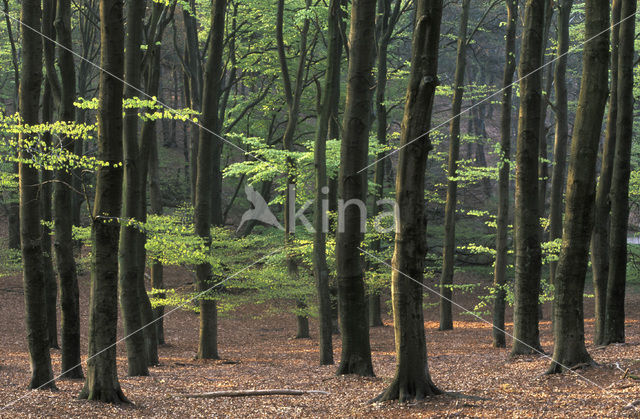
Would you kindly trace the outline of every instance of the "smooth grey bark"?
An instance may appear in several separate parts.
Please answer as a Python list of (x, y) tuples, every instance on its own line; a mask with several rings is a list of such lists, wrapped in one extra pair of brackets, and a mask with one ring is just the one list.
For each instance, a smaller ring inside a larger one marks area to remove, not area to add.
[[(569, 32), (570, 18), (573, 0), (562, 0), (558, 5), (558, 18), (557, 39), (558, 47), (556, 65), (554, 71), (554, 78), (556, 118), (554, 149), (554, 164), (552, 169), (551, 190), (549, 238), (552, 241), (562, 237), (562, 221), (566, 170), (567, 148), (569, 135), (568, 116), (568, 98), (566, 74), (567, 68), (567, 55), (569, 44)], [(550, 266), (550, 283), (554, 285), (557, 261), (551, 261)]]
[[(23, 268), (23, 281), (25, 304), (25, 319), (31, 370), (30, 389), (55, 388), (52, 372), (47, 331), (47, 321), (45, 283), (42, 248), (41, 208), (38, 197), (40, 184), (38, 170), (25, 162), (31, 159), (29, 149), (25, 146), (20, 148), (19, 178), (20, 216), (20, 234)], [(21, 9), (21, 21), (34, 30), (22, 30), (22, 69), (19, 96), (19, 112), (24, 124), (38, 124), (40, 92), (43, 77), (42, 70), (43, 48), (40, 36), (37, 32), (41, 29), (41, 5), (39, 0), (24, 0)], [(31, 139), (22, 132), (19, 136), (19, 145)]]
[[(276, 40), (279, 62), (282, 75), (283, 88), (285, 93), (288, 120), (283, 137), (283, 148), (287, 151), (294, 151), (294, 138), (298, 123), (301, 98), (304, 85), (307, 50), (307, 39), (310, 23), (309, 19), (305, 19), (300, 36), (299, 58), (294, 85), (290, 78), (284, 42), (283, 28), (284, 24), (284, 0), (278, 0), (276, 27)], [(296, 281), (299, 275), (298, 262), (294, 256), (290, 254), (289, 248), (295, 243), (295, 219), (291, 219), (291, 213), (289, 208), (295, 208), (295, 193), (289, 193), (290, 188), (295, 189), (297, 181), (295, 171), (295, 162), (289, 156), (286, 160), (286, 178), (287, 184), (284, 208), (284, 239), (287, 250), (286, 262), (288, 275)], [(304, 315), (296, 315), (297, 329), (296, 338), (309, 338), (308, 316)], [(298, 309), (305, 309), (307, 304), (299, 299), (296, 303)], [(307, 9), (312, 4), (307, 0)]]
[(437, 73), (442, 5), (442, 0), (417, 0), (416, 5), (416, 21), (412, 46), (412, 61), (401, 134), (398, 169), (396, 179), (396, 197), (399, 209), (398, 229), (396, 233), (394, 254), (392, 262), (392, 293), (396, 354), (397, 360), (395, 377), (386, 390), (374, 400), (398, 400), (402, 402), (421, 399), (443, 393), (433, 383), (428, 369), (422, 300), (423, 296), (424, 265), (426, 250), (426, 224), (424, 190), (426, 164), (429, 151), (432, 147), (430, 139), (426, 136), (417, 141), (412, 140), (429, 131), (436, 87), (438, 83)]
[(91, 297), (89, 318), (87, 376), (79, 398), (112, 403), (128, 402), (122, 391), (118, 380), (116, 362), (116, 348), (118, 305), (118, 258), (119, 224), (116, 220), (120, 217), (122, 202), (122, 190), (123, 170), (120, 166), (123, 158), (122, 140), (123, 130), (123, 104), (124, 50), (124, 21), (122, 0), (100, 0), (100, 21), (101, 43), (100, 65), (105, 71), (100, 72), (98, 115), (98, 149), (97, 158), (109, 164), (98, 168), (96, 175), (96, 185), (92, 224), (92, 240)]
[(314, 213), (314, 244), (313, 255), (314, 273), (318, 295), (319, 325), (319, 337), (320, 365), (330, 365), (334, 364), (333, 353), (331, 307), (329, 283), (329, 272), (327, 264), (326, 243), (327, 226), (324, 225), (324, 218), (328, 209), (325, 205), (328, 199), (328, 183), (326, 165), (326, 143), (331, 113), (331, 103), (333, 95), (340, 95), (339, 87), (340, 79), (340, 63), (342, 56), (342, 45), (339, 28), (342, 17), (341, 4), (340, 0), (331, 0), (329, 7), (327, 61), (324, 91), (317, 125), (314, 152), (314, 159), (316, 174), (315, 190), (316, 198)]
[[(55, 172), (57, 181), (54, 185), (54, 222), (55, 240), (54, 245), (60, 292), (61, 318), (61, 340), (62, 346), (61, 367), (64, 378), (83, 378), (81, 362), (79, 292), (73, 246), (72, 227), (73, 223), (72, 192), (69, 185), (73, 184), (73, 177), (69, 170), (60, 169)], [(58, 49), (58, 63), (60, 70), (61, 95), (59, 113), (59, 121), (74, 121), (75, 113), (74, 103), (76, 96), (76, 78), (74, 58), (72, 53), (71, 6), (70, 0), (58, 0), (56, 11), (55, 25), (57, 41), (61, 45)], [(60, 137), (61, 145), (70, 152), (75, 151), (77, 141), (70, 138)]]
[(611, 226), (609, 250), (609, 272), (607, 288), (607, 295), (604, 344), (620, 343), (625, 341), (625, 295), (627, 267), (627, 234), (629, 214), (629, 186), (631, 149), (633, 138), (634, 102), (633, 94), (634, 84), (634, 71), (635, 15), (638, 3), (634, 0), (622, 0), (620, 32), (619, 37), (620, 41), (618, 59), (618, 97), (617, 134), (611, 192)]
[[(367, 174), (365, 168), (367, 164), (369, 132), (371, 127), (372, 89), (375, 83), (372, 72), (375, 55), (375, 30), (376, 0), (353, 0), (352, 7), (349, 40), (349, 63), (347, 77), (347, 89), (341, 148), (339, 184), (339, 197), (346, 203), (353, 199), (366, 203)], [(369, 331), (362, 259), (359, 248), (365, 235), (360, 226), (367, 214), (362, 214), (358, 205), (348, 205), (344, 210), (343, 225), (338, 225), (336, 252), (340, 325), (342, 337), (342, 349), (341, 360), (337, 374), (355, 374), (363, 376), (373, 376), (369, 335)]]
[[(124, 112), (123, 141), (123, 161), (124, 165), (122, 218), (118, 258), (119, 274), (119, 297), (123, 320), (128, 366), (128, 376), (149, 376), (146, 342), (142, 328), (143, 322), (140, 306), (144, 297), (140, 294), (139, 283), (144, 281), (144, 260), (140, 261), (138, 244), (143, 238), (140, 224), (143, 220), (142, 208), (139, 201), (142, 190), (141, 180), (143, 163), (138, 141), (139, 135), (138, 108), (126, 108)], [(133, 99), (137, 97), (142, 86), (141, 80), (142, 72), (141, 64), (142, 56), (143, 21), (146, 10), (146, 1), (127, 1), (127, 19), (125, 45), (125, 76), (124, 99)]]
[(502, 83), (504, 91), (502, 95), (501, 110), (501, 129), (499, 175), (498, 186), (498, 200), (496, 254), (494, 277), (495, 297), (493, 311), (493, 347), (506, 347), (505, 326), (506, 290), (505, 286), (507, 282), (506, 271), (508, 256), (508, 234), (510, 191), (511, 120), (512, 112), (513, 80), (516, 67), (516, 58), (515, 54), (518, 13), (518, 7), (517, 0), (506, 0), (507, 18), (505, 57), (505, 64)]
[[(211, 179), (215, 171), (220, 169), (220, 162), (219, 158), (222, 144), (218, 136), (218, 101), (222, 71), (222, 61), (226, 0), (215, 0), (212, 5), (211, 12), (211, 39), (209, 44), (208, 57), (205, 67), (202, 103), (202, 126), (200, 130), (198, 143), (196, 188), (195, 201), (195, 231), (209, 249), (211, 242), (210, 229), (212, 224), (211, 211), (212, 200), (211, 195), (213, 190)], [(203, 359), (218, 359), (217, 330), (217, 304), (210, 295), (204, 294), (200, 300), (200, 322), (198, 358)], [(215, 280), (212, 274), (211, 266), (207, 261), (196, 266), (197, 287), (199, 292), (205, 292), (215, 285)], [(217, 160), (211, 157), (217, 155)]]
[(583, 298), (589, 253), (589, 241), (592, 234), (595, 197), (596, 193), (596, 164), (603, 118), (608, 92), (609, 36), (605, 31), (609, 26), (609, 2), (601, 0), (587, 0), (585, 6), (585, 38), (590, 39), (600, 35), (586, 44), (584, 48), (582, 78), (570, 153), (562, 244), (555, 279), (554, 318), (553, 322), (555, 343), (552, 362), (548, 373), (558, 373), (581, 364), (591, 364), (592, 360), (585, 347)]
[(525, 7), (524, 24), (519, 68), (520, 82), (520, 108), (519, 113), (516, 158), (515, 225), (515, 251), (516, 255), (515, 272), (514, 321), (514, 336), (511, 354), (515, 355), (536, 353), (541, 350), (538, 323), (539, 319), (538, 304), (541, 268), (540, 224), (538, 194), (539, 189), (538, 166), (541, 105), (542, 98), (541, 89), (542, 75), (540, 70), (542, 55), (545, 0), (528, 0)]
[(591, 238), (591, 257), (595, 302), (595, 320), (594, 343), (598, 345), (605, 345), (605, 327), (607, 288), (609, 269), (609, 241), (612, 177), (616, 145), (618, 102), (618, 71), (619, 25), (621, 9), (621, 0), (614, 0), (612, 4), (612, 26), (616, 25), (611, 31), (611, 65), (610, 69), (611, 85), (609, 99), (609, 106), (606, 125), (605, 138), (602, 154), (600, 176), (597, 185), (595, 207), (595, 219), (593, 232)]
[(450, 135), (447, 177), (448, 175), (444, 223), (443, 264), (440, 282), (440, 320), (439, 331), (453, 330), (452, 302), (455, 253), (455, 212), (457, 205), (457, 186), (456, 173), (458, 164), (460, 148), (460, 137), (461, 111), (464, 92), (464, 78), (466, 67), (467, 32), (470, 4), (470, 0), (462, 0), (462, 6), (457, 44), (456, 67), (453, 88), (454, 92), (452, 102), (452, 118), (449, 129)]

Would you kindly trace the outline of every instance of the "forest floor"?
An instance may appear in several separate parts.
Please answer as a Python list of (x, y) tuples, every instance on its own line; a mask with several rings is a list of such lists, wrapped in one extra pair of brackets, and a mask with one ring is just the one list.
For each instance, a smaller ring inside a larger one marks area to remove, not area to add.
[[(588, 349), (599, 366), (561, 375), (544, 376), (549, 360), (539, 355), (510, 359), (508, 349), (491, 348), (491, 326), (466, 315), (455, 314), (455, 330), (447, 332), (437, 332), (437, 308), (427, 309), (425, 322), (430, 368), (434, 381), (441, 389), (477, 397), (468, 399), (440, 396), (418, 403), (400, 404), (393, 402), (370, 404), (369, 400), (379, 394), (392, 380), (395, 366), (393, 331), (388, 314), (384, 319), (385, 326), (370, 329), (375, 379), (335, 375), (336, 366), (318, 366), (316, 323), (312, 321), (312, 339), (295, 339), (295, 318), (289, 314), (275, 314), (265, 305), (243, 307), (220, 319), (219, 336), (221, 360), (204, 362), (193, 359), (197, 351), (198, 319), (194, 312), (179, 310), (165, 318), (167, 344), (160, 347), (160, 365), (151, 369), (151, 377), (126, 377), (125, 344), (117, 345), (118, 367), (122, 389), (133, 404), (117, 406), (77, 400), (83, 381), (57, 380), (58, 391), (28, 391), (29, 365), (24, 328), (24, 307), (20, 276), (0, 279), (0, 417), (351, 417), (565, 417), (569, 418), (640, 417), (638, 413), (622, 409), (628, 404), (640, 399), (640, 381), (621, 379), (626, 368), (640, 376), (640, 287), (632, 286), (628, 298), (627, 344), (598, 349), (590, 343)], [(272, 389), (277, 388), (325, 390), (330, 395), (274, 396), (206, 399), (184, 398), (182, 394), (237, 389)], [(82, 335), (83, 351), (86, 355), (86, 325), (88, 317), (89, 278), (81, 277)], [(184, 285), (191, 278), (178, 270), (167, 269), (168, 286)], [(541, 327), (543, 348), (549, 353), (553, 348), (547, 312)], [(593, 327), (592, 300), (587, 300), (586, 339), (591, 342)], [(472, 307), (477, 301), (474, 296), (464, 295), (456, 298), (463, 306)], [(52, 350), (54, 373), (60, 373), (60, 351)], [(334, 353), (337, 362), (340, 356), (340, 340), (336, 335)], [(438, 300), (431, 295), (429, 302), (434, 303)]]

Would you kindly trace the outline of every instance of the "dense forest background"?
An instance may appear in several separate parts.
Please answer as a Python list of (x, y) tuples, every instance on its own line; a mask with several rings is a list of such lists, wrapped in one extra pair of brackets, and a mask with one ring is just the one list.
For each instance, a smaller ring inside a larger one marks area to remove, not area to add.
[[(193, 395), (204, 413), (240, 415), (266, 406), (253, 400), (245, 406), (206, 404), (209, 390), (195, 369), (228, 380), (211, 386), (227, 391), (301, 387), (313, 403), (292, 415), (405, 415), (395, 405), (387, 410), (376, 402), (427, 400), (413, 415), (497, 415), (518, 412), (513, 401), (522, 396), (527, 414), (570, 414), (586, 402), (589, 415), (635, 414), (639, 400), (640, 190), (640, 70), (637, 4), (632, 0), (453, 0), (243, 0), (25, 0), (2, 0), (0, 38), (0, 289), (8, 323), (0, 332), (12, 361), (0, 359), (0, 386), (8, 391), (0, 409), (14, 415), (35, 399), (46, 412), (47, 400), (19, 389), (64, 389), (48, 407), (62, 416), (78, 413), (64, 405), (71, 397), (117, 403), (134, 402), (118, 414), (167, 415), (175, 399), (174, 414), (188, 415)], [(520, 377), (546, 377), (544, 383), (511, 382), (491, 365), (506, 363)], [(362, 389), (323, 411), (323, 389), (340, 394), (347, 389)], [(227, 369), (264, 350), (276, 358), (233, 370)], [(378, 407), (352, 411), (343, 403), (362, 398)], [(567, 397), (549, 408), (552, 388), (562, 388)], [(148, 376), (172, 382), (171, 387), (130, 380)], [(601, 395), (588, 403), (579, 398), (584, 386)], [(497, 384), (489, 395), (481, 379), (489, 375)], [(334, 354), (338, 375), (354, 381), (333, 382), (333, 374)], [(306, 368), (315, 379), (295, 380)], [(278, 361), (277, 372), (263, 366)]]

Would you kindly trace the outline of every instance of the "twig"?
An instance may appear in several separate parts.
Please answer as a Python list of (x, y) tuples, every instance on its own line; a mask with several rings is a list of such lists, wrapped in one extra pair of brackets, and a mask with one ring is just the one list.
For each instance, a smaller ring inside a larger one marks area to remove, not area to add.
[(317, 394), (326, 395), (331, 394), (324, 391), (314, 390), (277, 389), (268, 389), (264, 390), (234, 390), (192, 394), (179, 394), (174, 396), (190, 398), (206, 398), (229, 397), (250, 397), (257, 396), (280, 395), (294, 395), (296, 396), (308, 394)]

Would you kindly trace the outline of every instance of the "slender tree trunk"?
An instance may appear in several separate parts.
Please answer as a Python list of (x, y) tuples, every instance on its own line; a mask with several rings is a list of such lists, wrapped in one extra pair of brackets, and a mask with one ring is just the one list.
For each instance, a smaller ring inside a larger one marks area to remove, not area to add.
[[(569, 135), (568, 126), (568, 99), (566, 75), (567, 65), (567, 54), (569, 46), (569, 34), (570, 18), (573, 0), (562, 0), (558, 5), (558, 17), (557, 40), (558, 45), (556, 66), (554, 72), (554, 79), (556, 110), (556, 120), (554, 150), (554, 163), (552, 171), (551, 189), (550, 220), (549, 228), (551, 241), (562, 237), (562, 219), (566, 170), (567, 147)], [(550, 283), (554, 285), (557, 262), (550, 262)]]
[(605, 329), (605, 344), (625, 342), (625, 310), (624, 305), (625, 299), (627, 255), (627, 233), (629, 214), (629, 187), (631, 147), (633, 136), (633, 124), (634, 102), (633, 96), (634, 82), (634, 62), (635, 16), (638, 3), (634, 0), (622, 0), (621, 11), (621, 20), (619, 37), (620, 41), (618, 56), (618, 94), (617, 135), (611, 193), (611, 229), (609, 251), (609, 274), (608, 278)]
[(440, 283), (440, 323), (439, 330), (453, 330), (452, 303), (453, 294), (452, 290), (454, 271), (455, 247), (455, 212), (457, 204), (457, 183), (455, 179), (459, 157), (460, 141), (460, 126), (461, 118), (460, 114), (464, 92), (464, 76), (466, 68), (467, 29), (469, 13), (470, 0), (463, 0), (460, 21), (454, 81), (454, 92), (452, 104), (452, 119), (450, 125), (450, 134), (447, 191), (444, 226), (443, 263), (442, 273)]
[(595, 301), (595, 321), (594, 344), (599, 345), (605, 344), (605, 327), (607, 288), (609, 269), (609, 239), (612, 177), (617, 133), (618, 93), (618, 69), (619, 25), (621, 9), (621, 0), (614, 0), (612, 4), (612, 26), (616, 25), (611, 31), (611, 85), (605, 139), (602, 155), (600, 175), (597, 186), (595, 206), (595, 219), (593, 232), (591, 238), (591, 256)]
[(341, 209), (344, 214), (339, 221), (336, 250), (340, 325), (342, 334), (342, 355), (337, 374), (357, 374), (363, 376), (374, 376), (371, 358), (363, 266), (359, 248), (364, 234), (362, 226), (366, 220), (366, 195), (367, 181), (366, 170), (369, 133), (371, 125), (372, 91), (374, 84), (372, 73), (375, 51), (373, 42), (375, 30), (376, 0), (354, 0), (352, 4), (351, 21), (349, 40), (349, 64), (347, 78), (347, 91), (341, 148), (339, 191), (339, 195), (343, 203), (356, 199), (364, 208), (354, 203)]
[(507, 10), (506, 53), (503, 77), (503, 90), (501, 106), (501, 128), (498, 194), (498, 201), (496, 255), (494, 274), (495, 297), (493, 311), (493, 347), (506, 347), (505, 330), (506, 286), (507, 282), (506, 271), (508, 256), (508, 243), (510, 171), (512, 99), (513, 91), (512, 86), (516, 64), (515, 48), (516, 44), (516, 35), (518, 16), (518, 7), (517, 0), (506, 0)]
[[(295, 85), (291, 83), (286, 57), (283, 37), (284, 15), (284, 0), (278, 0), (276, 30), (276, 39), (283, 84), (288, 112), (288, 120), (283, 137), (283, 146), (285, 151), (294, 151), (294, 137), (298, 122), (301, 97), (304, 83), (304, 73), (307, 51), (307, 37), (310, 22), (306, 18), (300, 36), (300, 55), (297, 69)], [(294, 256), (290, 254), (289, 249), (295, 242), (295, 220), (291, 217), (295, 212), (296, 184), (295, 163), (293, 159), (288, 157), (286, 163), (287, 179), (287, 192), (285, 198), (284, 214), (285, 244), (287, 253), (286, 260), (288, 275), (296, 281), (299, 276), (298, 262)], [(308, 316), (304, 315), (297, 315), (297, 331), (296, 338), (309, 338)], [(297, 300), (296, 304), (298, 309), (306, 309), (306, 302)], [(306, 6), (310, 8), (310, 1), (308, 0)]]
[[(157, 215), (161, 215), (163, 211), (162, 199), (159, 182), (159, 174), (158, 151), (157, 140), (151, 144), (152, 148), (150, 155), (149, 166), (149, 184), (151, 208), (151, 214)], [(163, 272), (163, 264), (153, 259), (151, 263), (151, 285), (153, 290), (164, 289)], [(165, 344), (163, 319), (164, 313), (164, 307), (160, 306), (154, 309), (154, 318), (159, 319), (156, 321), (157, 339), (158, 344)], [(164, 298), (166, 295), (162, 293), (157, 295), (158, 298)]]
[[(16, 42), (13, 33), (9, 11), (9, 0), (3, 0), (3, 8), (5, 21), (7, 29), (7, 35), (10, 46), (14, 77), (14, 99), (16, 106), (19, 101), (20, 71)], [(8, 206), (8, 248), (18, 250), (21, 248), (20, 239), (19, 202), (10, 202)], [(18, 175), (18, 165), (14, 163), (13, 168), (14, 173)]]
[[(550, 30), (554, 12), (553, 6), (554, 0), (545, 0), (545, 14), (542, 50), (541, 65), (545, 65), (543, 76), (544, 86), (542, 94), (543, 96), (541, 104), (540, 118), (539, 165), (538, 169), (539, 175), (539, 195), (540, 217), (545, 217), (545, 213), (547, 208), (546, 201), (548, 177), (548, 168), (547, 159), (548, 155), (546, 122), (548, 105), (552, 87), (553, 79), (553, 65), (546, 62), (546, 52), (550, 37)], [(541, 230), (541, 241), (544, 241), (544, 230)], [(542, 304), (540, 304), (540, 315), (542, 315)]]
[(592, 232), (596, 186), (596, 164), (602, 123), (608, 92), (609, 36), (605, 31), (609, 26), (609, 2), (602, 0), (586, 0), (585, 37), (590, 39), (599, 34), (597, 38), (585, 44), (581, 87), (572, 140), (561, 251), (555, 278), (554, 321), (554, 348), (553, 359), (549, 372), (558, 373), (577, 365), (592, 362), (591, 358), (587, 352), (584, 339), (584, 326), (583, 293), (589, 253), (589, 240)]
[(116, 364), (116, 339), (118, 306), (118, 256), (119, 224), (117, 220), (120, 216), (122, 203), (122, 189), (123, 171), (121, 165), (123, 157), (122, 142), (123, 126), (122, 110), (124, 66), (124, 21), (122, 0), (100, 0), (101, 59), (99, 64), (103, 70), (100, 74), (98, 116), (98, 159), (109, 164), (98, 169), (96, 176), (95, 200), (93, 208), (92, 239), (93, 244), (92, 261), (91, 296), (89, 320), (89, 342), (86, 381), (79, 398), (114, 403), (128, 402), (119, 385)]
[[(143, 59), (146, 73), (146, 93), (157, 98), (160, 88), (161, 66), (161, 44), (164, 30), (173, 17), (175, 4), (168, 6), (161, 3), (154, 3), (148, 26), (148, 41), (150, 45)], [(138, 266), (142, 267), (139, 274), (138, 291), (140, 302), (139, 308), (143, 324), (149, 327), (144, 327), (144, 337), (146, 344), (148, 365), (159, 365), (158, 348), (157, 323), (154, 323), (155, 317), (146, 288), (144, 279), (146, 263), (146, 235), (142, 234), (136, 244), (137, 248), (136, 252), (138, 260)], [(140, 193), (137, 199), (138, 210), (141, 222), (147, 222), (147, 181), (150, 162), (153, 158), (152, 154), (157, 154), (156, 120), (150, 119), (144, 122), (139, 142), (140, 164), (140, 173), (138, 186)]]
[(540, 284), (541, 262), (540, 231), (538, 192), (539, 187), (538, 174), (538, 166), (541, 105), (541, 73), (540, 68), (542, 55), (545, 0), (530, 0), (526, 3), (519, 70), (521, 79), (520, 84), (520, 94), (521, 100), (519, 116), (516, 158), (515, 227), (516, 274), (515, 281), (514, 316), (514, 337), (511, 355), (529, 354), (540, 351), (538, 321), (538, 300)]
[[(120, 302), (122, 312), (126, 347), (128, 364), (128, 376), (149, 376), (147, 353), (144, 336), (142, 329), (143, 323), (140, 307), (142, 297), (139, 293), (139, 283), (143, 281), (144, 265), (140, 266), (138, 242), (142, 240), (142, 233), (140, 224), (143, 220), (138, 201), (142, 192), (140, 180), (143, 163), (138, 145), (139, 129), (137, 108), (125, 108), (123, 137), (124, 165), (123, 200), (119, 250), (119, 280)], [(146, 9), (146, 1), (129, 1), (127, 5), (127, 28), (125, 46), (125, 80), (124, 99), (132, 99), (138, 96), (138, 91), (141, 87), (141, 70), (142, 52), (140, 47), (143, 34), (143, 21)]]
[[(42, 249), (42, 238), (40, 202), (38, 198), (39, 182), (38, 170), (26, 163), (31, 157), (25, 142), (31, 140), (23, 132), (18, 139), (21, 145), (19, 169), (20, 203), (20, 233), (23, 267), (23, 280), (26, 315), (27, 337), (32, 375), (29, 385), (30, 389), (55, 388), (52, 373), (47, 326), (46, 299)], [(38, 32), (41, 27), (41, 8), (40, 1), (24, 0), (21, 9), (21, 21), (34, 30), (24, 30), (22, 34), (22, 74), (19, 97), (19, 110), (23, 123), (32, 125), (38, 123), (40, 91), (43, 77), (42, 70), (42, 42)]]
[(426, 223), (424, 195), (425, 171), (428, 154), (432, 146), (428, 135), (415, 142), (414, 140), (429, 131), (437, 80), (438, 58), (442, 0), (417, 0), (416, 5), (416, 23), (413, 37), (412, 62), (401, 134), (398, 169), (396, 179), (396, 197), (399, 208), (392, 273), (392, 293), (397, 364), (394, 380), (377, 399), (406, 401), (417, 400), (442, 393), (432, 382), (428, 367), (422, 302), (424, 265), (426, 250)]
[[(218, 124), (218, 100), (222, 70), (222, 61), (224, 28), (226, 0), (214, 0), (211, 10), (211, 27), (212, 33), (205, 70), (203, 95), (202, 120), (198, 143), (196, 191), (195, 222), (196, 234), (203, 239), (206, 247), (210, 249), (211, 239), (210, 233), (211, 223), (211, 200), (212, 188), (211, 177), (214, 170), (220, 167), (219, 155), (223, 143), (212, 133), (217, 132)], [(204, 294), (200, 300), (200, 324), (198, 358), (205, 359), (218, 359), (217, 334), (217, 306), (216, 301), (211, 299), (211, 294)], [(198, 292), (205, 292), (215, 285), (210, 263), (206, 262), (196, 266), (196, 272)], [(218, 156), (217, 162), (211, 157)]]
[[(72, 228), (73, 224), (72, 191), (73, 178), (70, 169), (58, 168), (55, 174), (54, 193), (53, 197), (55, 238), (54, 245), (56, 265), (60, 290), (61, 320), (61, 339), (62, 343), (61, 366), (63, 378), (83, 378), (80, 354), (80, 329), (79, 292), (73, 246)], [(73, 122), (75, 118), (75, 108), (73, 104), (76, 96), (75, 64), (72, 49), (70, 0), (58, 0), (56, 10), (55, 26), (57, 42), (61, 45), (58, 49), (58, 65), (60, 69), (59, 121)], [(65, 136), (60, 136), (60, 145), (70, 153), (74, 153), (76, 140)], [(48, 78), (59, 77), (54, 74), (48, 74)]]
[[(47, 325), (49, 344), (51, 348), (59, 348), (57, 333), (57, 286), (53, 263), (52, 254), (53, 253), (51, 235), (52, 232), (48, 224), (52, 222), (52, 186), (53, 176), (51, 170), (41, 169), (41, 187), (39, 193), (41, 205), (41, 213), (42, 221), (48, 223), (42, 226), (42, 238), (43, 268), (45, 285), (47, 320)], [(42, 122), (54, 123), (53, 110), (53, 100), (49, 83), (45, 82), (45, 86), (42, 104)], [(43, 133), (42, 138), (43, 142), (49, 146), (51, 146), (52, 137), (50, 133)]]
[(330, 365), (334, 364), (333, 353), (331, 307), (329, 284), (329, 273), (326, 257), (326, 235), (328, 231), (327, 215), (328, 207), (328, 185), (326, 169), (326, 142), (331, 113), (331, 105), (332, 95), (336, 94), (335, 87), (338, 86), (337, 94), (339, 97), (340, 69), (340, 62), (342, 54), (342, 45), (339, 26), (342, 18), (340, 7), (340, 0), (332, 0), (329, 7), (328, 30), (328, 46), (327, 67), (322, 105), (320, 111), (316, 133), (314, 152), (314, 158), (316, 173), (316, 205), (314, 209), (314, 251), (313, 255), (314, 271), (318, 295), (319, 319), (320, 365)]
[[(185, 29), (185, 59), (188, 84), (187, 86), (190, 100), (189, 106), (196, 111), (200, 112), (203, 90), (203, 78), (197, 30), (196, 9), (196, 5), (195, 0), (189, 0), (190, 11), (183, 9), (183, 18)], [(198, 152), (199, 130), (197, 126), (191, 124), (191, 191), (192, 203), (195, 208), (196, 202), (196, 187), (198, 156)]]

